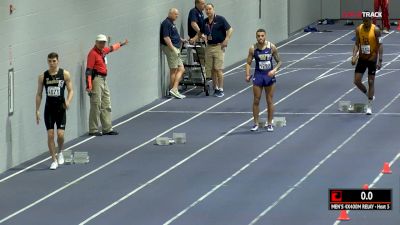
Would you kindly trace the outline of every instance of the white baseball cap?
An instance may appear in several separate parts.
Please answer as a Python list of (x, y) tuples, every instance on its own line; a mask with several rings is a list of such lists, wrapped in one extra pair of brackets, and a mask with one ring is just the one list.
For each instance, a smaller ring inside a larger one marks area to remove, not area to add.
[(96, 41), (103, 41), (107, 42), (108, 41), (108, 37), (107, 39), (106, 35), (102, 34), (99, 34), (98, 36), (97, 34)]

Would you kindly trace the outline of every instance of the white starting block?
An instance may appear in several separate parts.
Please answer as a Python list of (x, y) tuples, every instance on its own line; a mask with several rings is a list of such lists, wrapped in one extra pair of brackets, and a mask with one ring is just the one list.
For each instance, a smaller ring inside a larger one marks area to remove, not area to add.
[(171, 139), (167, 137), (157, 137), (155, 140), (155, 144), (158, 145), (169, 145), (174, 143), (174, 140)]
[(354, 103), (352, 106), (352, 110), (349, 112), (360, 113), (365, 113), (366, 111), (366, 104), (360, 103)]
[(351, 101), (339, 101), (338, 106), (338, 110), (342, 112), (359, 113), (365, 113), (366, 111), (366, 104), (362, 103), (351, 103)]
[(181, 144), (185, 144), (186, 142), (186, 133), (173, 133), (173, 139), (174, 143)]
[(64, 157), (64, 163), (67, 164), (73, 164), (73, 155), (71, 150), (65, 150), (67, 151), (63, 151), (62, 153)]
[(352, 106), (351, 101), (339, 101), (338, 104), (338, 110), (342, 112), (348, 112), (352, 110)]
[(74, 152), (73, 160), (75, 164), (82, 164), (89, 163), (89, 157), (88, 152)]
[(284, 117), (274, 117), (272, 122), (273, 126), (278, 127), (285, 127), (286, 125), (286, 118)]

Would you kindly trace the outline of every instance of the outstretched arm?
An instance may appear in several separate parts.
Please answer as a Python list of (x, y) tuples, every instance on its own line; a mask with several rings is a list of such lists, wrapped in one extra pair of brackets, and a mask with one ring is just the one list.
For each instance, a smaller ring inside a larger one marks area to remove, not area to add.
[(114, 43), (114, 44), (110, 46), (110, 52), (116, 51), (122, 47), (123, 46), (128, 44), (128, 39), (124, 39), (126, 40), (124, 42), (120, 42)]

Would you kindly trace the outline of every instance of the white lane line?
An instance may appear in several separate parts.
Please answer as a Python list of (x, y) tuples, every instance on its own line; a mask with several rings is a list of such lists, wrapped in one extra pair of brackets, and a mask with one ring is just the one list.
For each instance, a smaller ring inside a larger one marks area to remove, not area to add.
[(328, 74), (327, 74), (320, 78), (323, 78), (335, 75), (341, 73), (355, 70), (353, 68), (351, 69), (346, 69), (336, 72)]
[[(250, 111), (213, 111), (209, 112), (204, 113), (206, 114), (252, 114), (252, 112)], [(149, 113), (171, 113), (176, 114), (174, 113), (183, 114), (196, 114), (201, 112), (199, 111), (171, 111), (165, 110), (167, 111), (159, 110), (160, 111), (155, 110), (153, 111), (149, 111)], [(274, 112), (275, 117), (276, 116), (283, 115), (314, 115), (319, 114), (316, 112), (306, 112), (302, 113), (294, 112)], [(339, 112), (335, 113), (322, 113), (319, 115), (351, 115), (366, 114), (364, 113), (360, 113), (342, 112)], [(399, 116), (400, 116), (400, 113), (378, 113), (378, 115)], [(386, 73), (384, 74), (388, 74), (390, 73)]]
[[(179, 162), (171, 167), (150, 180), (140, 186), (124, 196), (91, 216), (79, 224), (80, 225), (86, 224), (100, 215), (117, 205), (121, 202), (125, 200), (137, 192), (146, 187), (155, 181), (167, 174), (187, 161), (203, 151), (212, 145), (218, 142), (237, 129), (252, 120), (252, 118), (250, 118), (216, 139), (210, 143), (198, 150), (194, 153)], [(274, 104), (276, 105), (308, 86), (317, 81), (314, 79), (294, 91)], [(349, 34), (350, 32), (344, 35), (325, 45), (325, 47)], [(309, 54), (301, 58), (298, 62), (313, 54)], [(263, 110), (260, 114), (264, 113), (267, 110)], [(322, 47), (314, 51), (314, 52), (322, 49)], [(293, 63), (288, 66), (293, 65), (295, 63)], [(295, 41), (295, 39), (291, 41)], [(289, 44), (289, 42), (285, 44)]]
[[(208, 192), (202, 196), (190, 205), (181, 211), (173, 217), (163, 224), (164, 225), (169, 225), (180, 217), (192, 208), (194, 207), (202, 201), (212, 194), (220, 188), (227, 184), (227, 183), (238, 175), (245, 170), (254, 163), (268, 153), (274, 149), (283, 142), (289, 138), (305, 126), (310, 123), (325, 111), (335, 104), (342, 98), (356, 88), (354, 88), (353, 86), (353, 88), (349, 90), (344, 94), (334, 101), (334, 102), (327, 106), (317, 114), (315, 115), (304, 123), (292, 131), (283, 138), (252, 160), (247, 164), (237, 171), (232, 175), (216, 186)], [(246, 124), (244, 123), (232, 129), (232, 130), (227, 133), (227, 136), (233, 129), (237, 129), (240, 126)], [(317, 81), (321, 79), (317, 80), (313, 80), (312, 82), (316, 82)], [(245, 122), (249, 122), (251, 120), (249, 120)]]
[[(332, 44), (332, 46), (352, 46), (355, 44), (353, 43), (339, 43), (335, 44)], [(323, 44), (315, 44), (309, 43), (307, 44), (289, 44), (295, 46), (297, 45), (298, 46), (318, 46)], [(396, 44), (384, 43), (385, 46), (389, 46), (400, 47), (400, 44)], [(384, 35), (383, 37), (385, 37)]]
[[(375, 114), (365, 123), (343, 142), (338, 146), (330, 153), (316, 165), (302, 178), (294, 185), (283, 194), (277, 200), (261, 213), (253, 220), (249, 223), (249, 225), (253, 225), (256, 223), (264, 216), (284, 199), (294, 190), (298, 187), (307, 179), (322, 165), (331, 157), (337, 152), (346, 144), (350, 141), (360, 132), (375, 119), (378, 115), (380, 113), (381, 113), (387, 108), (396, 100), (400, 97), (400, 93), (399, 93), (387, 104), (378, 112), (378, 114)], [(400, 55), (393, 60), (389, 63), (388, 62), (387, 66), (389, 65), (400, 56)], [(381, 77), (390, 73), (385, 73), (387, 74), (381, 74), (376, 77)], [(353, 87), (351, 90), (355, 89), (355, 87)]]
[(293, 65), (307, 58), (320, 50), (321, 50), (326, 47), (329, 46), (337, 41), (350, 34), (354, 32), (352, 31), (350, 32), (348, 32), (332, 41), (318, 48), (311, 52), (299, 59), (293, 62), (286, 66), (288, 67), (285, 68), (289, 68)]
[[(384, 174), (381, 172), (373, 181), (369, 186), (369, 188), (371, 188), (375, 186), (377, 184)], [(390, 161), (389, 166), (392, 167), (392, 166), (400, 157), (400, 153), (399, 153)], [(337, 225), (341, 223), (341, 221), (340, 220), (336, 220), (334, 224), (332, 225)], [(351, 212), (349, 211), (351, 210), (347, 210), (347, 213)]]
[[(315, 53), (315, 55), (350, 55), (353, 53), (351, 52), (334, 52), (326, 53), (323, 52), (319, 53)], [(307, 52), (303, 53), (297, 52), (298, 53), (292, 52), (281, 52), (278, 54), (283, 55), (303, 55), (308, 54)], [(385, 56), (396, 56), (400, 54), (400, 52), (395, 52), (397, 53), (384, 53)]]
[[(141, 144), (104, 164), (101, 166), (89, 172), (74, 180), (60, 188), (43, 197), (23, 208), (4, 218), (0, 222), (1, 223), (8, 220), (25, 211), (56, 194), (67, 188), (102, 169), (124, 157), (129, 154), (146, 145), (154, 141), (156, 138), (176, 129), (177, 127), (181, 126), (202, 115), (206, 112), (218, 106), (236, 96), (242, 93), (253, 86), (250, 85), (243, 89), (228, 97), (196, 115), (195, 115), (188, 119), (174, 126), (160, 134)], [(308, 35), (309, 34), (305, 34), (298, 37), (278, 47), (279, 48)], [(232, 71), (244, 65), (242, 64), (229, 71)], [(155, 106), (145, 111), (147, 112), (155, 108)], [(281, 76), (281, 74), (278, 74), (277, 77)], [(146, 112), (141, 112), (144, 113)]]

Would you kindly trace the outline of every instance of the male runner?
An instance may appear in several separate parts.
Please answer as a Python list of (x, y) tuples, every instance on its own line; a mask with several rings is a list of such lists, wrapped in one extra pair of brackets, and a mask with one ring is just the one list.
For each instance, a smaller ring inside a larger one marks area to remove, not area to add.
[[(367, 116), (372, 114), (372, 102), (374, 98), (374, 82), (376, 70), (381, 68), (382, 62), (383, 47), (380, 29), (371, 23), (371, 18), (364, 15), (363, 19), (363, 23), (356, 28), (356, 40), (355, 44), (353, 48), (352, 65), (354, 65), (357, 63), (355, 70), (354, 83), (368, 98), (367, 108), (366, 112)], [(369, 87), (368, 90), (362, 82), (363, 75), (368, 67), (368, 83)]]
[[(250, 131), (257, 131), (259, 122), (259, 104), (263, 89), (265, 89), (268, 113), (268, 119), (266, 123), (267, 131), (269, 132), (273, 132), (272, 122), (274, 110), (273, 96), (275, 88), (276, 81), (275, 76), (282, 64), (278, 51), (275, 45), (268, 41), (266, 41), (266, 31), (263, 29), (257, 29), (256, 35), (257, 43), (250, 47), (247, 59), (246, 70), (246, 81), (249, 82), (251, 78), (250, 71), (253, 58), (254, 58), (256, 63), (254, 75), (252, 79), (253, 81), (253, 92), (254, 96), (253, 101), (253, 112), (254, 124)], [(277, 64), (275, 69), (273, 65), (272, 58), (273, 57)]]
[[(64, 133), (66, 122), (66, 111), (69, 107), (73, 96), (73, 88), (69, 72), (60, 68), (59, 65), (58, 54), (53, 52), (48, 55), (48, 61), (49, 69), (39, 76), (38, 83), (38, 87), (36, 95), (36, 121), (39, 125), (40, 117), (40, 111), (39, 111), (42, 98), (43, 86), (46, 93), (46, 100), (44, 112), (44, 118), (47, 131), (49, 151), (53, 161), (49, 169), (53, 170), (57, 169), (58, 165), (64, 163), (64, 160), (62, 152), (64, 141)], [(54, 139), (54, 124), (57, 124), (57, 131), (58, 153), (56, 158), (56, 149)], [(67, 87), (68, 93), (67, 99), (64, 98), (65, 87)]]

